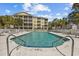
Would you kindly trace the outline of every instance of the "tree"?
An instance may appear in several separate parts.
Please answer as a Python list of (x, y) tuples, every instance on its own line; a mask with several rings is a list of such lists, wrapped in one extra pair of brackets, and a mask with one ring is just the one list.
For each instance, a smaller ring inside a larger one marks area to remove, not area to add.
[(52, 21), (48, 22), (48, 29), (51, 30), (52, 28), (52, 22), (50, 22)]
[(69, 21), (70, 22), (75, 23), (73, 24), (78, 24), (79, 22), (79, 3), (74, 3), (72, 7), (72, 12), (68, 15)]
[(14, 25), (16, 21), (15, 20), (12, 16), (7, 16), (7, 15), (3, 17), (3, 21), (5, 26), (5, 28), (10, 28), (10, 25)]
[(59, 28), (61, 28), (65, 27), (68, 23), (68, 22), (67, 18), (58, 19), (56, 18), (51, 22), (49, 22), (49, 28), (52, 29), (52, 27)]
[(15, 18), (16, 22), (15, 20), (15, 25), (18, 26), (22, 25), (23, 23), (22, 19), (20, 18)]
[(23, 22), (22, 19), (18, 18), (15, 19), (13, 16), (9, 16), (5, 15), (7, 16), (0, 16), (0, 28), (12, 28), (9, 26), (13, 25), (11, 26), (16, 26), (14, 25), (18, 26), (22, 25)]
[(74, 3), (72, 7), (72, 10), (76, 12), (79, 11), (79, 3)]
[(0, 28), (3, 28), (4, 27), (3, 16), (0, 16)]

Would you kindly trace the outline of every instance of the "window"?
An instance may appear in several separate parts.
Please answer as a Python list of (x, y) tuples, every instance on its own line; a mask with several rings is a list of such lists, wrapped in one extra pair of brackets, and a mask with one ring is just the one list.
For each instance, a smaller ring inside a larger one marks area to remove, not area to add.
[(24, 16), (20, 16), (18, 17), (22, 17)]
[(24, 16), (24, 18), (27, 18), (27, 16)]
[(20, 29), (23, 29), (23, 27), (20, 27)]
[(26, 27), (24, 27), (24, 29), (29, 29)]
[(36, 19), (40, 19), (42, 18), (38, 18)]
[(32, 27), (29, 27), (29, 29), (32, 29)]

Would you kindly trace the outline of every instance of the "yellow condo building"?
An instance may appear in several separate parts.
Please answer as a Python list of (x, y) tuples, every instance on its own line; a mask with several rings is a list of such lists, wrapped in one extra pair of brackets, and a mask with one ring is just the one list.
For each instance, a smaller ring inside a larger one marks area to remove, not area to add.
[(21, 20), (22, 18), (23, 24), (19, 26), (15, 26), (15, 29), (21, 29), (35, 31), (47, 31), (48, 29), (48, 19), (47, 18), (34, 16), (25, 12), (18, 12), (20, 13), (16, 13), (16, 14), (12, 16), (16, 19), (18, 16)]

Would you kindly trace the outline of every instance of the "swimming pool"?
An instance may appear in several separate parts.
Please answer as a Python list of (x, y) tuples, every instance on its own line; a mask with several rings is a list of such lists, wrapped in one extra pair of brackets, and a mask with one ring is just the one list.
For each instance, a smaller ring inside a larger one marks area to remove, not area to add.
[(10, 39), (12, 40), (16, 43), (21, 45), (25, 47), (31, 47), (44, 48), (53, 47), (62, 45), (65, 41), (60, 39), (64, 37), (62, 37), (54, 34), (51, 34), (47, 32), (33, 32), (19, 36), (15, 38)]

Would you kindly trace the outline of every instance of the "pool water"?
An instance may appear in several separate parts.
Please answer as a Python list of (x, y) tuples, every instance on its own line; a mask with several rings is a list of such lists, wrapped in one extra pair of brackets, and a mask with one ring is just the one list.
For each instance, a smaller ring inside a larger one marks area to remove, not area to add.
[(54, 34), (51, 34), (47, 32), (33, 32), (19, 36), (15, 38), (10, 39), (12, 40), (18, 44), (19, 44), (25, 47), (31, 47), (44, 48), (53, 47), (61, 45), (66, 41), (60, 39), (64, 37), (62, 37)]

